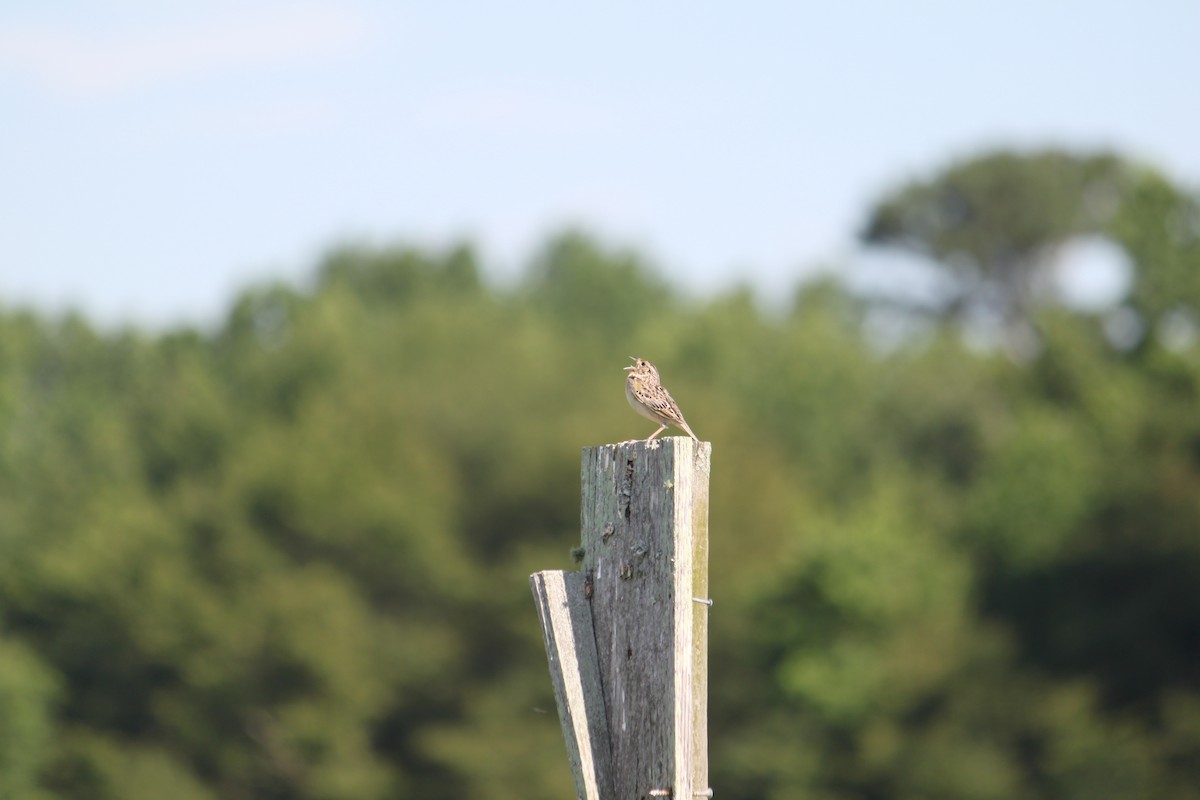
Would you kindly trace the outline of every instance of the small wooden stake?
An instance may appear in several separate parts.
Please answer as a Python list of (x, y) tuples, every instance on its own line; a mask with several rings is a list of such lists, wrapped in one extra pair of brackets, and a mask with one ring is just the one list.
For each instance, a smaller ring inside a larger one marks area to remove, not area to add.
[(582, 800), (606, 800), (613, 797), (610, 752), (589, 602), (585, 594), (584, 576), (580, 573), (552, 570), (532, 574), (531, 582), (541, 622), (556, 700), (578, 798)]

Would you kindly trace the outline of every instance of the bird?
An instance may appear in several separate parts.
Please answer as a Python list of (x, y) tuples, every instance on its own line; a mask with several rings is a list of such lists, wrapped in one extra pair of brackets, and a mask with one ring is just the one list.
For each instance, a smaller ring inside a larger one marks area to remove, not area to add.
[(658, 371), (652, 363), (640, 357), (631, 357), (635, 364), (624, 368), (628, 373), (626, 381), (626, 398), (636, 412), (661, 426), (644, 441), (649, 442), (670, 425), (674, 425), (684, 431), (694, 440), (699, 441), (698, 437), (691, 430), (678, 406), (661, 382)]

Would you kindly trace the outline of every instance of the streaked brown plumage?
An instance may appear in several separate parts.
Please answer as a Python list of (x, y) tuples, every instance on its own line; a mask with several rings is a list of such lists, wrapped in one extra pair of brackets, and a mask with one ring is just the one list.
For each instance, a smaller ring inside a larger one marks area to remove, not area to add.
[(662, 384), (657, 370), (651, 362), (638, 357), (632, 357), (635, 365), (624, 368), (628, 373), (626, 384), (626, 397), (631, 406), (641, 415), (661, 425), (646, 441), (649, 442), (670, 425), (674, 425), (684, 431), (695, 440), (699, 441), (686, 422), (681, 411), (667, 390)]

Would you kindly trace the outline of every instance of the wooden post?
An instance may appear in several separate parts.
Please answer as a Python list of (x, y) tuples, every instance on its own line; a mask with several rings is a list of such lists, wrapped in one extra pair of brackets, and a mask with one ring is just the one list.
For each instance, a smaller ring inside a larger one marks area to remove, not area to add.
[(611, 760), (603, 695), (587, 590), (582, 573), (553, 570), (536, 573), (530, 577), (538, 609), (556, 698), (569, 758), (579, 800), (608, 800), (613, 797)]
[(555, 692), (579, 796), (588, 800), (640, 800), (655, 797), (691, 798), (708, 796), (707, 705), (708, 499), (711, 444), (677, 436), (647, 443), (641, 441), (584, 448), (582, 463), (582, 572), (541, 571), (530, 577), (541, 618)]

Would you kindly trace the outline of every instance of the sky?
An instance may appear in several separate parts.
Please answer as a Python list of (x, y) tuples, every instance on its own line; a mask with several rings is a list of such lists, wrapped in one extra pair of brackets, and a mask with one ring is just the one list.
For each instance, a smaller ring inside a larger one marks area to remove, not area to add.
[(239, 290), (277, 278), (302, 284), (328, 249), (349, 242), (439, 247), (470, 240), (496, 281), (512, 280), (554, 232), (580, 226), (614, 247), (636, 247), (677, 284), (698, 295), (745, 283), (765, 297), (780, 295), (820, 268), (851, 270), (870, 260), (855, 239), (872, 202), (892, 187), (993, 147), (1108, 149), (1155, 165), (1181, 184), (1200, 185), (1200, 4), (1192, 2), (882, 2), (503, 2), (276, 2), (257, 0), (160, 3), (115, 0), (89, 3), (9, 3), (0, 20), (0, 306), (82, 311), (100, 323), (158, 326), (219, 323)]

